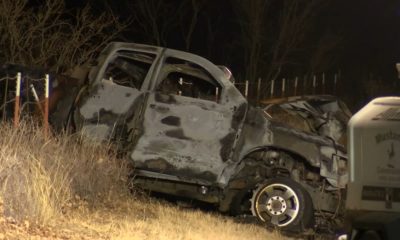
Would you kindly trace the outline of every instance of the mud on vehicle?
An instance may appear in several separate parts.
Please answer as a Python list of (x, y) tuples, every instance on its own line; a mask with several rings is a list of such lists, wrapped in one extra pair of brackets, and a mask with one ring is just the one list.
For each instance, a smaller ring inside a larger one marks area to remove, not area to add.
[[(313, 227), (324, 219), (334, 219), (340, 214), (341, 192), (347, 180), (346, 151), (342, 144), (331, 136), (317, 132), (294, 128), (274, 117), (263, 109), (250, 106), (246, 100), (230, 80), (232, 76), (228, 68), (217, 66), (203, 58), (189, 53), (165, 48), (131, 43), (112, 43), (100, 55), (97, 65), (91, 68), (84, 87), (74, 93), (75, 97), (60, 101), (53, 112), (56, 120), (69, 116), (67, 123), (91, 138), (107, 141), (111, 140), (118, 144), (118, 150), (133, 162), (135, 169), (133, 181), (137, 186), (152, 191), (185, 197), (215, 204), (221, 212), (237, 215), (247, 214), (256, 216), (261, 222), (287, 230), (301, 232)], [(321, 114), (328, 124), (334, 118)], [(336, 105), (337, 101), (330, 100), (330, 105)]]

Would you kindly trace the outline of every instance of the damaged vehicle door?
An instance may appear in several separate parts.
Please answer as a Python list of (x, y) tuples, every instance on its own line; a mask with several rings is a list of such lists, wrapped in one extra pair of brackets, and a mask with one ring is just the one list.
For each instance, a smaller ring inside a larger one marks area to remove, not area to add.
[[(220, 69), (208, 61), (192, 54), (166, 49), (162, 59), (162, 63), (157, 77), (154, 82), (153, 91), (149, 93), (144, 112), (142, 131), (131, 157), (134, 161), (140, 175), (147, 175), (158, 178), (209, 185), (219, 182), (219, 178), (228, 161), (237, 136), (240, 122), (245, 118), (246, 100), (234, 89), (227, 88), (226, 79)], [(232, 91), (237, 94), (233, 97), (227, 97)]]
[(124, 138), (124, 142), (128, 142), (129, 136), (133, 136), (139, 118), (138, 117), (145, 98), (145, 92), (149, 85), (154, 66), (157, 55), (151, 52), (135, 50), (120, 50), (113, 52), (105, 52), (100, 59), (103, 63), (100, 63), (98, 69), (91, 71), (98, 74), (94, 76), (89, 75), (89, 79), (92, 78), (86, 94), (81, 99), (74, 117), (75, 123), (85, 134), (94, 139), (101, 140), (118, 140)]
[[(72, 122), (85, 134), (98, 140), (111, 140), (134, 163), (132, 182), (137, 186), (150, 191), (185, 197), (215, 204), (221, 212), (229, 212), (234, 215), (251, 214), (268, 225), (295, 232), (305, 232), (317, 225), (330, 225), (341, 215), (342, 191), (347, 181), (346, 150), (340, 143), (343, 133), (340, 123), (344, 118), (336, 113), (340, 106), (333, 101), (318, 98), (316, 102), (312, 99), (282, 103), (279, 108), (286, 117), (280, 118), (265, 109), (252, 107), (229, 80), (232, 76), (227, 69), (220, 67), (197, 55), (165, 48), (131, 43), (112, 43), (100, 56), (98, 65), (89, 73), (89, 85), (85, 93), (78, 95)], [(290, 125), (292, 113), (296, 115), (296, 126), (304, 125), (305, 129)]]

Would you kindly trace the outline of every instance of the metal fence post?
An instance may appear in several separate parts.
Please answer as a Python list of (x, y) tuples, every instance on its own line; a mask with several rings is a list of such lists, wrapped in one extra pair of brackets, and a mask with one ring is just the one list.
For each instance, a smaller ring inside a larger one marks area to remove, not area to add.
[(20, 119), (20, 102), (21, 84), (21, 73), (19, 72), (17, 73), (16, 84), (16, 95), (15, 99), (14, 114), (14, 126), (16, 129), (19, 125)]
[(313, 95), (315, 95), (316, 91), (316, 85), (317, 87), (316, 79), (316, 75), (314, 75), (313, 78)]
[(50, 79), (49, 74), (46, 74), (45, 77), (45, 94), (44, 119), (44, 134), (47, 139), (49, 132), (49, 87)]
[(260, 94), (261, 82), (261, 78), (258, 78), (257, 85), (257, 105), (259, 103), (260, 99)]

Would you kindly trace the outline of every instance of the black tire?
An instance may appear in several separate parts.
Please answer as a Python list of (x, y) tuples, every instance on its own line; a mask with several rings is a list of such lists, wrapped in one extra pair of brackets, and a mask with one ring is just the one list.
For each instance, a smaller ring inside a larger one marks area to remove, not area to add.
[(314, 209), (312, 200), (308, 192), (298, 183), (291, 179), (281, 177), (268, 180), (264, 183), (260, 184), (253, 194), (251, 209), (252, 213), (261, 221), (266, 223), (269, 227), (277, 227), (284, 231), (300, 233), (312, 228), (314, 224)]
[(230, 215), (235, 216), (246, 214), (250, 214), (249, 209), (250, 211), (250, 199), (252, 195), (252, 189), (246, 189), (248, 188), (240, 190), (239, 190), (234, 196), (230, 205), (229, 211)]

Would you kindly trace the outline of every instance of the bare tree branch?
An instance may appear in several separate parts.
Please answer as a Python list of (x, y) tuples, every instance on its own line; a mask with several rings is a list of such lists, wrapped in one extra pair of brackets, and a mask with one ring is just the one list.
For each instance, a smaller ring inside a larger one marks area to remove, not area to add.
[(79, 11), (73, 13), (66, 10), (63, 0), (45, 0), (41, 6), (35, 8), (27, 5), (28, 0), (2, 0), (0, 4), (0, 43), (1, 47), (0, 54), (0, 58), (3, 62), (16, 63), (44, 67), (59, 72), (63, 71), (74, 66), (83, 64), (90, 61), (108, 42), (116, 37), (127, 25), (121, 22), (109, 12), (103, 14), (99, 16), (92, 16), (89, 5)]
[(166, 46), (167, 41), (166, 38), (171, 29), (177, 25), (178, 15), (179, 11), (173, 3), (169, 1), (151, 0), (144, 0), (142, 1), (133, 1), (127, 5), (128, 7), (133, 14), (133, 18), (134, 26), (135, 30), (140, 31), (141, 35), (145, 37), (147, 42), (151, 44), (155, 44), (161, 46)]
[[(261, 77), (266, 81), (278, 78), (281, 73), (283, 68), (292, 65), (300, 64), (300, 59), (295, 57), (296, 53), (306, 50), (306, 41), (309, 33), (313, 26), (314, 18), (326, 1), (322, 0), (254, 0), (250, 1), (236, 0), (234, 6), (238, 15), (241, 28), (242, 44), (246, 69), (245, 78), (254, 84), (257, 78)], [(264, 84), (265, 89), (268, 84)], [(261, 92), (267, 92), (262, 90)]]
[(198, 19), (200, 12), (203, 9), (205, 2), (206, 4), (205, 0), (191, 0), (189, 4), (188, 1), (183, 1), (182, 4), (179, 9), (181, 9), (179, 12), (180, 18), (180, 22), (181, 30), (183, 35), (183, 39), (185, 43), (185, 51), (189, 51), (191, 46), (193, 33), (194, 33), (196, 26), (198, 22)]

